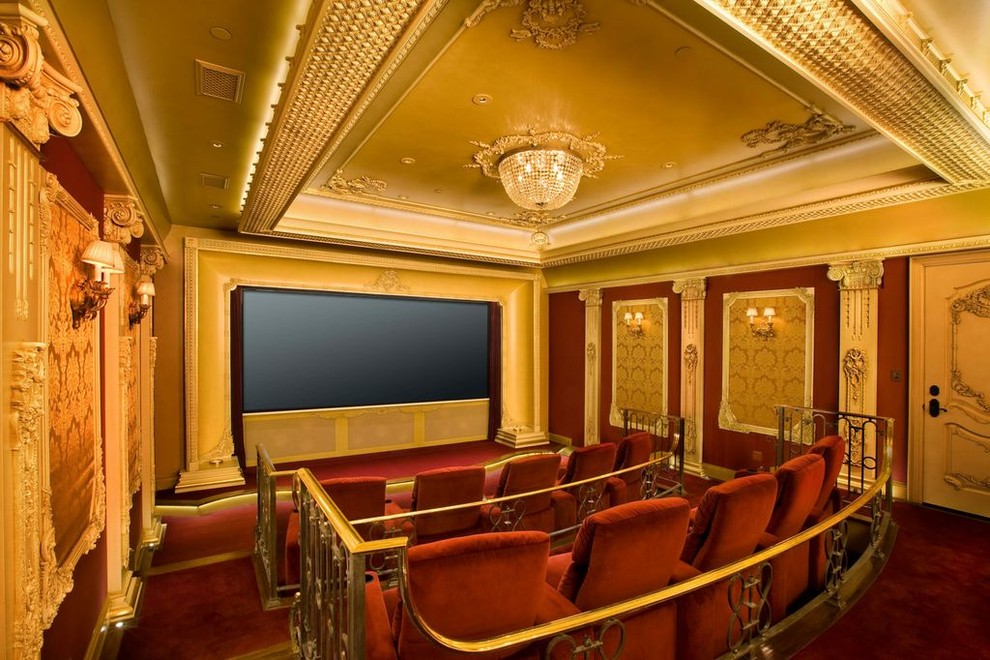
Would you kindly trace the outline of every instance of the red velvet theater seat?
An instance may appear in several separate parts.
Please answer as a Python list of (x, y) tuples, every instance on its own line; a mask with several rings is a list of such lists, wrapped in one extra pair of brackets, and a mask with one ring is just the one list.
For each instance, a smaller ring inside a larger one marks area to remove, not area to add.
[[(577, 448), (569, 455), (564, 473), (558, 480), (558, 485), (565, 485), (609, 473), (615, 461), (616, 447), (613, 443), (604, 443)], [(571, 489), (555, 491), (552, 495), (552, 505), (554, 512), (554, 527), (556, 531), (577, 525), (578, 520), (578, 509), (581, 492), (595, 484), (588, 484)], [(602, 498), (604, 506), (608, 506), (607, 495), (603, 494)], [(604, 494), (604, 484), (600, 486)]]
[[(453, 639), (470, 640), (485, 639), (577, 613), (577, 608), (546, 583), (545, 576), (550, 537), (542, 531), (516, 532), (497, 532), (447, 540), (411, 547), (408, 552), (408, 581), (411, 598), (422, 619), (438, 632)], [(435, 645), (419, 632), (394, 590), (376, 594), (373, 587), (366, 591), (366, 612), (371, 611), (376, 615), (366, 617), (366, 646), (372, 659), (389, 658), (389, 641), (393, 642), (399, 658), (404, 660), (462, 658), (494, 659), (542, 657), (540, 645), (467, 655), (458, 654)], [(381, 607), (394, 609), (383, 618)], [(384, 619), (391, 623), (384, 629)]]
[[(493, 497), (498, 498), (545, 489), (552, 488), (555, 484), (561, 456), (554, 454), (542, 454), (513, 459), (504, 465), (500, 474), (498, 486)], [(494, 522), (499, 518), (504, 508), (521, 506), (523, 513), (515, 530), (532, 530), (552, 532), (554, 522), (550, 491), (542, 494), (482, 507), (482, 522), (487, 532), (491, 530)], [(515, 520), (510, 513), (508, 517)], [(506, 527), (500, 530), (507, 531)]]
[[(480, 501), (484, 500), (485, 470), (480, 466), (461, 466), (432, 469), (417, 473), (414, 482), (411, 504), (411, 511), (421, 511)], [(413, 523), (416, 544), (427, 543), (441, 539), (478, 533), (481, 529), (480, 505), (447, 512), (417, 516)]]
[[(837, 480), (845, 459), (845, 441), (841, 436), (834, 435), (821, 438), (810, 448), (808, 453), (823, 456), (825, 467), (823, 484), (804, 526), (804, 530), (815, 525), (837, 512), (841, 507), (841, 499), (837, 486)], [(806, 582), (812, 593), (821, 592), (825, 587), (825, 575), (827, 559), (825, 553), (825, 535), (819, 535), (808, 542), (809, 559)]]
[[(360, 520), (384, 515), (385, 503), (386, 479), (379, 477), (343, 477), (320, 480), (320, 484), (348, 520)], [(290, 515), (285, 540), (282, 575), (283, 584), (298, 584), (300, 575), (299, 514), (294, 510)], [(367, 529), (357, 529), (358, 533), (364, 535)]]
[[(821, 488), (825, 470), (824, 460), (818, 454), (807, 454), (788, 460), (773, 473), (777, 483), (777, 496), (770, 522), (760, 541), (759, 549), (767, 548), (801, 531)], [(806, 572), (809, 549), (803, 544), (773, 558), (771, 562), (772, 582), (769, 594), (773, 623), (778, 622), (784, 618), (788, 607), (797, 600), (807, 587)]]
[[(596, 513), (584, 520), (570, 553), (550, 556), (546, 580), (584, 612), (658, 590), (668, 585), (682, 550), (689, 517), (689, 503), (681, 497), (630, 502)], [(675, 657), (676, 611), (674, 603), (667, 603), (622, 619), (625, 632), (622, 657), (658, 660)], [(607, 633), (604, 639), (606, 657), (612, 657), (616, 650), (617, 639)]]
[[(734, 479), (708, 489), (692, 513), (691, 522), (679, 563), (673, 581), (679, 582), (746, 557), (754, 552), (771, 518), (776, 496), (777, 482), (772, 474), (764, 473)], [(726, 640), (731, 614), (728, 595), (729, 580), (684, 596), (677, 600), (677, 645), (679, 658), (701, 658), (708, 660), (729, 650)]]
[[(641, 431), (629, 435), (621, 439), (617, 446), (615, 462), (611, 471), (616, 471), (645, 463), (650, 459), (654, 446), (653, 436), (649, 432)], [(608, 478), (606, 485), (607, 494), (611, 507), (627, 502), (642, 499), (642, 469), (638, 469)]]

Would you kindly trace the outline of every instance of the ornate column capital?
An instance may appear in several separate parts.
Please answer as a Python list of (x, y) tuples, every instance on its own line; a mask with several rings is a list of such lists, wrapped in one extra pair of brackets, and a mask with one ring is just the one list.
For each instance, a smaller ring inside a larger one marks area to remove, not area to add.
[(673, 292), (682, 295), (682, 300), (702, 300), (706, 298), (707, 282), (706, 278), (690, 278), (692, 279), (676, 280), (673, 283)]
[(830, 264), (827, 276), (830, 280), (839, 282), (839, 290), (877, 289), (881, 285), (883, 272), (882, 260), (861, 261)]
[(125, 195), (106, 195), (104, 209), (104, 239), (124, 245), (129, 244), (133, 238), (140, 238), (144, 232), (143, 216), (138, 206), (136, 198)]
[(585, 302), (587, 306), (601, 306), (601, 289), (597, 288), (591, 288), (589, 289), (583, 289), (579, 291), (579, 299)]
[(158, 246), (141, 246), (140, 273), (142, 276), (153, 277), (157, 271), (164, 267), (166, 262), (164, 250)]
[(47, 20), (21, 5), (7, 4), (0, 11), (0, 84), (0, 121), (11, 123), (34, 144), (39, 145), (48, 141), (52, 131), (70, 137), (78, 134), (82, 126), (82, 119), (77, 100), (71, 97), (83, 90), (45, 62), (39, 38), (39, 27), (47, 26)]

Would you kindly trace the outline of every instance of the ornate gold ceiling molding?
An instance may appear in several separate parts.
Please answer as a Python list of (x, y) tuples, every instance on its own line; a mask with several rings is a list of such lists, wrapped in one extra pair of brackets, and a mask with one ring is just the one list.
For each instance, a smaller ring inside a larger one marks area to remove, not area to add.
[[(587, 11), (581, 0), (528, 0), (520, 20), (521, 28), (512, 29), (509, 36), (518, 42), (532, 39), (539, 48), (556, 50), (565, 48), (574, 44), (581, 33), (590, 33), (599, 30), (601, 26), (597, 21), (586, 21)], [(464, 21), (465, 27), (471, 28), (477, 26), (488, 13), (497, 9), (517, 6), (523, 4), (523, 0), (484, 0), (477, 10)]]
[(657, 236), (615, 244), (604, 248), (586, 250), (579, 252), (545, 259), (542, 265), (547, 268), (597, 259), (623, 255), (771, 228), (924, 200), (976, 190), (982, 187), (973, 185), (933, 185), (931, 181), (892, 187), (883, 191), (873, 191), (767, 213), (748, 216), (711, 224), (701, 229), (689, 229)]
[(338, 169), (334, 175), (327, 183), (321, 186), (321, 190), (339, 195), (349, 196), (358, 195), (362, 196), (373, 195), (380, 195), (385, 191), (387, 184), (386, 180), (376, 179), (364, 175), (350, 179), (345, 179), (342, 175), (342, 170)]
[(903, 54), (847, 0), (779, 0), (763, 2), (740, 2), (736, 0), (698, 0), (705, 6), (781, 58), (860, 114), (952, 184), (990, 183), (990, 144)]
[(934, 39), (914, 18), (913, 14), (909, 11), (897, 0), (860, 0), (856, 5), (862, 10), (889, 35), (895, 43), (903, 45), (902, 49), (918, 63), (923, 63), (935, 77), (940, 80), (944, 91), (957, 97), (961, 106), (983, 125), (990, 128), (990, 113), (980, 97), (983, 90), (974, 90), (969, 86), (968, 81), (952, 64), (952, 57), (936, 44)]
[(380, 0), (376, 2), (346, 3), (323, 0), (314, 11), (311, 30), (302, 35), (286, 84), (253, 178), (239, 228), (244, 233), (270, 233), (307, 177), (320, 169), (445, 4), (447, 0), (426, 0), (416, 3), (405, 0)]
[[(79, 88), (75, 92), (78, 102), (85, 111), (90, 129), (94, 130), (103, 146), (116, 174), (125, 185), (129, 194), (136, 197), (137, 188), (111, 135), (105, 120), (90, 90), (85, 84), (85, 79), (75, 57), (67, 46), (68, 41), (64, 34), (58, 21), (49, 19), (55, 13), (47, 0), (22, 0), (25, 4), (30, 5), (32, 11), (44, 20), (41, 26), (50, 53), (69, 82)], [(165, 244), (154, 222), (148, 222), (154, 242), (160, 245)], [(138, 197), (138, 203), (145, 218), (150, 217), (146, 210), (142, 201)]]
[(71, 96), (82, 91), (80, 87), (59, 73), (45, 61), (39, 39), (39, 29), (47, 24), (46, 19), (25, 7), (14, 4), (5, 6), (0, 15), (0, 83), (0, 121), (12, 124), (35, 145), (45, 144), (49, 139), (52, 131), (70, 137), (77, 135), (83, 126), (78, 101)]
[(828, 140), (838, 135), (852, 132), (856, 127), (843, 124), (839, 121), (817, 110), (813, 110), (811, 115), (803, 124), (795, 124), (774, 120), (767, 123), (765, 127), (749, 131), (741, 136), (741, 140), (750, 148), (781, 143), (778, 147), (759, 153), (764, 157), (785, 153), (798, 148), (812, 146)]

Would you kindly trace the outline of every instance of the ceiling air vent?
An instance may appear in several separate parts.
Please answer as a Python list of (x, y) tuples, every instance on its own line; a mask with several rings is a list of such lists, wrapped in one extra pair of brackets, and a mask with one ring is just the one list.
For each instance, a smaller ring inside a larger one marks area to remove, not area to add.
[(198, 94), (236, 103), (240, 102), (243, 89), (244, 72), (205, 62), (200, 60), (196, 60), (196, 88)]
[(201, 181), (201, 185), (205, 187), (225, 190), (228, 188), (229, 178), (226, 176), (204, 173), (200, 173)]

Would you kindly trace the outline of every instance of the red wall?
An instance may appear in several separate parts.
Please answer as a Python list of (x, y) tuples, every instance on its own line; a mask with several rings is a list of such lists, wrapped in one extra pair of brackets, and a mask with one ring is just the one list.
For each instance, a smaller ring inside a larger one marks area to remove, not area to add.
[[(908, 388), (909, 338), (909, 261), (906, 257), (884, 260), (884, 273), (878, 297), (878, 326), (879, 330), (877, 414), (894, 418), (893, 476), (896, 481), (905, 482), (907, 477)], [(894, 371), (898, 372), (899, 379), (895, 380)]]
[[(73, 572), (73, 588), (62, 603), (51, 627), (45, 631), (41, 657), (53, 659), (83, 658), (98, 621), (107, 594), (106, 587), (107, 582), (106, 563), (107, 557), (105, 535), (101, 535), (94, 549), (81, 557)], [(103, 218), (103, 193), (65, 138), (53, 137), (42, 148), (42, 165), (47, 171), (56, 175), (61, 186), (98, 220)]]
[(566, 292), (549, 295), (549, 394), (548, 398), (549, 418), (549, 432), (573, 439), (575, 446), (583, 446), (584, 440), (583, 428), (585, 343), (584, 339), (585, 317), (585, 303), (579, 299), (577, 292)]
[[(813, 407), (836, 411), (838, 403), (838, 328), (839, 294), (837, 283), (826, 279), (827, 265), (709, 278), (705, 307), (705, 378), (703, 436), (703, 462), (732, 469), (750, 469), (769, 466), (773, 462), (775, 437), (724, 430), (718, 427), (718, 414), (721, 398), (722, 366), (722, 333), (723, 293), (811, 287), (815, 290), (814, 348), (812, 397)], [(762, 460), (753, 459), (754, 450), (762, 453)]]

